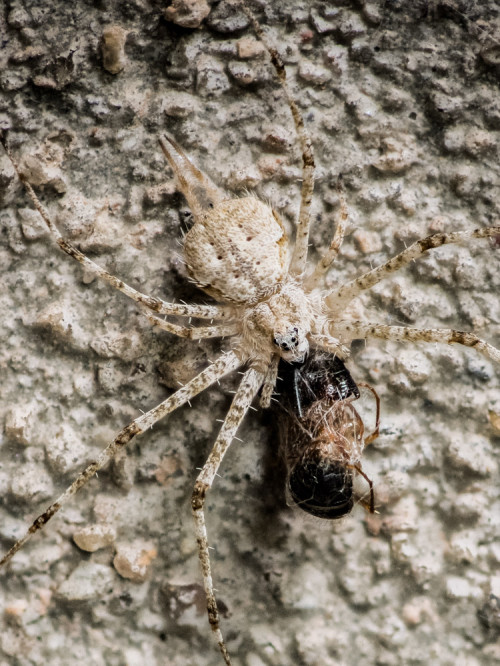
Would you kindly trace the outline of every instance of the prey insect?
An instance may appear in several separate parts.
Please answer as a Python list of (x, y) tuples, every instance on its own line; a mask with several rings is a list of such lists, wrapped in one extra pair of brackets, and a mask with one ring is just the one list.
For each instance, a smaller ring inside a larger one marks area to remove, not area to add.
[[(366, 506), (372, 514), (375, 510), (373, 483), (362, 470), (361, 457), (365, 446), (376, 439), (379, 429), (380, 401), (376, 392), (368, 384), (359, 384), (373, 392), (376, 403), (376, 421), (374, 431), (365, 438), (363, 422), (353, 403), (360, 397), (360, 391), (341, 358), (314, 351), (301, 363), (280, 363), (279, 370), (280, 381), (277, 408), (280, 424), (280, 449), (287, 472), (286, 491), (290, 502), (316, 517), (327, 519), (335, 519), (347, 515), (353, 507), (355, 498)], [(355, 476), (364, 478), (369, 487), (369, 499), (365, 502), (365, 492), (354, 487)]]
[[(224, 457), (245, 415), (262, 387), (260, 404), (268, 407), (275, 385), (279, 361), (302, 364), (310, 348), (346, 360), (350, 341), (355, 338), (457, 344), (473, 348), (491, 360), (500, 362), (500, 351), (474, 334), (450, 329), (418, 329), (352, 320), (348, 311), (350, 304), (367, 290), (433, 248), (500, 235), (500, 227), (486, 227), (467, 231), (436, 234), (416, 242), (389, 261), (349, 282), (327, 289), (325, 278), (340, 250), (346, 229), (347, 215), (344, 204), (330, 247), (313, 267), (307, 261), (315, 164), (311, 140), (300, 110), (290, 92), (282, 59), (251, 13), (245, 9), (248, 20), (266, 48), (289, 106), (300, 144), (302, 159), (302, 188), (294, 245), (290, 244), (278, 212), (254, 196), (231, 198), (194, 165), (173, 138), (163, 136), (160, 140), (161, 147), (192, 212), (194, 223), (184, 239), (184, 257), (191, 277), (201, 290), (216, 300), (214, 305), (176, 304), (139, 292), (92, 261), (63, 237), (37, 197), (22, 164), (15, 167), (32, 201), (60, 248), (84, 267), (89, 274), (106, 282), (137, 303), (152, 324), (167, 333), (190, 339), (229, 338), (231, 346), (203, 371), (158, 405), (126, 425), (100, 454), (50, 506), (36, 519), (23, 537), (13, 544), (0, 563), (5, 565), (33, 534), (40, 530), (65, 503), (135, 437), (143, 434), (163, 417), (184, 405), (193, 397), (226, 375), (240, 369), (243, 376), (212, 450), (196, 481), (192, 495), (192, 508), (210, 625), (225, 663), (232, 664), (229, 652), (221, 631), (219, 614), (213, 585), (205, 517), (206, 499)], [(337, 405), (332, 405), (332, 416), (337, 419), (336, 427), (361, 448), (362, 430), (354, 409), (346, 399), (356, 394), (352, 387), (352, 395), (342, 399), (342, 413)], [(346, 454), (341, 461), (349, 470), (347, 475), (362, 473), (358, 454), (350, 457)], [(346, 509), (350, 503), (347, 490), (341, 490), (339, 501), (334, 500), (334, 513)], [(303, 501), (303, 480), (291, 484), (299, 502)], [(186, 318), (183, 325), (161, 316)], [(350, 481), (341, 469), (340, 479), (349, 485)]]

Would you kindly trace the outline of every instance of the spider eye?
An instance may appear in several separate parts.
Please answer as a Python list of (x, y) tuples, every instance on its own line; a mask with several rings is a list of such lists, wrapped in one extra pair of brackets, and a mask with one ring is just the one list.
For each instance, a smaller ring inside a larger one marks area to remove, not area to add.
[(284, 359), (290, 362), (296, 362), (302, 360), (307, 353), (309, 345), (306, 335), (300, 335), (297, 326), (289, 329), (286, 333), (276, 333), (273, 340), (275, 345), (277, 346), (283, 359)]

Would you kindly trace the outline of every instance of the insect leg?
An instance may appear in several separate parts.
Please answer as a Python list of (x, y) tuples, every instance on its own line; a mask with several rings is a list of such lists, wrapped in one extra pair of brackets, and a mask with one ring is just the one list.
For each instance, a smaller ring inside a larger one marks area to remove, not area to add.
[(223, 458), (231, 443), (241, 422), (264, 379), (264, 374), (250, 368), (245, 373), (213, 448), (205, 464), (196, 481), (192, 496), (192, 508), (195, 525), (200, 560), (207, 602), (208, 619), (221, 652), (227, 665), (232, 664), (220, 629), (218, 611), (213, 586), (204, 509), (206, 495), (211, 486)]
[[(359, 465), (347, 465), (347, 467), (353, 469), (364, 478), (367, 482), (369, 486), (370, 490), (370, 500), (368, 505), (368, 509), (371, 514), (375, 513), (375, 502), (373, 486), (373, 482), (363, 471)], [(364, 503), (366, 507), (366, 503)]]

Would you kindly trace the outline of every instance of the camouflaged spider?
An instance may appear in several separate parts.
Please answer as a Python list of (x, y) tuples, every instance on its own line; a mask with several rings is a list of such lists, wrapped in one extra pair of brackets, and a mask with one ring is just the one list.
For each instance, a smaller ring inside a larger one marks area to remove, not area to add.
[[(437, 234), (416, 242), (391, 260), (351, 281), (327, 291), (323, 280), (339, 252), (345, 232), (347, 216), (344, 205), (329, 249), (314, 267), (306, 265), (310, 221), (310, 208), (314, 183), (314, 162), (312, 145), (301, 114), (289, 91), (284, 65), (276, 49), (268, 43), (253, 15), (246, 11), (255, 31), (266, 47), (281, 84), (292, 114), (302, 151), (303, 175), (300, 209), (294, 247), (290, 248), (282, 222), (274, 209), (252, 196), (232, 200), (194, 166), (172, 138), (160, 138), (161, 146), (193, 214), (194, 225), (185, 237), (184, 252), (189, 272), (198, 286), (217, 300), (221, 305), (187, 305), (170, 303), (140, 293), (95, 264), (63, 238), (41, 205), (26, 177), (20, 175), (33, 202), (61, 249), (81, 263), (91, 274), (106, 281), (144, 308), (152, 324), (172, 334), (193, 339), (228, 337), (232, 348), (167, 399), (123, 428), (115, 438), (48, 509), (36, 519), (24, 537), (16, 542), (0, 562), (4, 564), (100, 469), (135, 436), (143, 433), (161, 418), (179, 407), (226, 374), (244, 367), (243, 377), (207, 462), (198, 476), (192, 496), (192, 505), (210, 624), (226, 664), (232, 663), (219, 627), (219, 616), (213, 588), (204, 511), (205, 499), (224, 456), (242, 420), (262, 386), (260, 405), (268, 407), (275, 384), (279, 360), (302, 361), (311, 347), (345, 359), (348, 355), (348, 344), (353, 339), (381, 338), (386, 340), (459, 344), (473, 348), (494, 361), (500, 362), (500, 351), (471, 333), (445, 329), (418, 329), (350, 320), (345, 314), (347, 307), (357, 296), (431, 249), (442, 245), (500, 235), (499, 226), (446, 234)], [(158, 315), (174, 316), (217, 321), (207, 326), (183, 326), (161, 319)]]

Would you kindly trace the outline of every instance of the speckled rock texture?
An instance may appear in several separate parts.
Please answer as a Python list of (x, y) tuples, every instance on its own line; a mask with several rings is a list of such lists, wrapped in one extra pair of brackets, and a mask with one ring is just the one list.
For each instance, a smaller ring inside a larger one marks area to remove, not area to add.
[[(500, 437), (500, 370), (470, 349), (355, 341), (349, 366), (355, 379), (373, 384), (382, 399), (381, 435), (365, 453), (364, 469), (374, 481), (379, 514), (370, 517), (360, 506), (342, 524), (321, 524), (286, 506), (272, 413), (249, 413), (226, 459), (208, 501), (208, 526), (223, 629), (235, 666), (484, 666), (500, 662), (500, 514), (498, 464)], [(299, 152), (290, 113), (267, 58), (243, 15), (227, 2), (138, 0), (89, 2), (6, 0), (0, 19), (0, 128), (62, 233), (102, 266), (142, 291), (168, 299), (208, 302), (188, 281), (179, 243), (190, 223), (188, 207), (177, 191), (156, 139), (167, 130), (220, 187), (238, 195), (249, 188), (276, 207), (290, 232), (298, 211), (301, 172)], [(429, 233), (499, 224), (500, 10), (496, 0), (257, 1), (250, 3), (286, 63), (290, 84), (313, 140), (317, 162), (310, 258), (315, 261), (330, 242), (339, 205), (336, 181), (342, 172), (349, 209), (349, 234), (329, 279), (332, 285), (362, 273)], [(229, 405), (236, 376), (213, 387), (135, 441), (122, 456), (90, 482), (0, 574), (0, 665), (221, 666), (207, 621), (190, 509), (190, 492)], [(153, 329), (131, 301), (91, 277), (57, 248), (18, 182), (9, 161), (1, 153), (0, 544), (3, 552), (127, 422), (154, 406), (218, 355), (218, 341), (188, 342)], [(463, 246), (441, 247), (365, 294), (356, 307), (358, 316), (383, 323), (468, 329), (500, 347), (500, 248), (486, 239)]]

